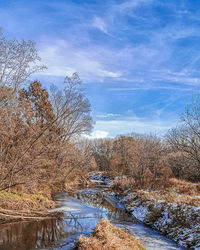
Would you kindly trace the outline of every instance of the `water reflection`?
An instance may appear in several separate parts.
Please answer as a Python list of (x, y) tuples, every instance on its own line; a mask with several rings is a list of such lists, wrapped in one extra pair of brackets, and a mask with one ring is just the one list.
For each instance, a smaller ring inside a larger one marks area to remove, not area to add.
[(68, 236), (64, 232), (64, 228), (62, 220), (56, 220), (48, 219), (48, 220), (29, 222), (25, 222), (6, 224), (0, 227), (0, 249), (20, 249), (22, 250), (48, 246), (52, 244), (57, 241), (64, 236)]
[(123, 221), (137, 223), (137, 222), (130, 214), (126, 212), (123, 205), (117, 202), (114, 197), (108, 196), (101, 192), (97, 190), (93, 190), (92, 194), (89, 189), (88, 191), (87, 189), (82, 191), (74, 194), (75, 197), (85, 203), (95, 207), (99, 209), (103, 209), (106, 210), (106, 216), (110, 221), (115, 223), (120, 222), (125, 222)]
[(97, 190), (86, 189), (78, 192), (75, 196), (83, 202), (91, 205), (97, 208), (106, 209), (107, 212), (106, 217), (113, 223), (124, 230), (134, 235), (141, 240), (143, 245), (148, 249), (153, 250), (166, 250), (185, 249), (175, 244), (172, 240), (168, 239), (163, 236), (157, 231), (150, 228), (139, 222), (135, 219), (129, 214), (125, 212), (123, 204), (118, 203), (118, 201), (112, 196), (107, 195)]

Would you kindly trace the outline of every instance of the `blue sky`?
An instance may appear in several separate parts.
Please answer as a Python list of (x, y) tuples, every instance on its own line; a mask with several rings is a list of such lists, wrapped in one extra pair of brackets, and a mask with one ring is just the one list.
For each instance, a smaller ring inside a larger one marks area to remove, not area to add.
[(86, 93), (92, 106), (92, 115), (96, 122), (92, 137), (111, 137), (132, 132), (143, 133), (156, 133), (161, 135), (170, 128), (176, 125), (180, 115), (184, 110), (184, 108), (199, 91), (200, 79), (200, 0), (126, 0), (122, 1), (82, 0), (0, 0), (0, 25), (3, 29), (3, 33), (7, 38), (28, 39), (36, 41), (38, 50), (44, 64), (48, 65), (48, 70), (36, 76), (47, 88), (52, 82), (61, 87), (65, 75), (78, 72), (86, 88)]

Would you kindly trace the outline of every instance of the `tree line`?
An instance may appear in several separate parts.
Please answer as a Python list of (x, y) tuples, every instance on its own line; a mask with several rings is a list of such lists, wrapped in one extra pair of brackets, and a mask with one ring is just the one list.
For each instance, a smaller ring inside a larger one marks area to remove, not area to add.
[[(190, 128), (187, 135), (185, 129), (187, 128), (187, 124), (182, 125), (169, 131), (168, 132), (164, 139), (151, 135), (142, 135), (132, 134), (119, 136), (115, 138), (97, 139), (89, 140), (83, 139), (82, 144), (82, 149), (84, 152), (84, 145), (90, 148), (90, 153), (95, 159), (97, 167), (100, 171), (104, 171), (114, 176), (124, 177), (125, 179), (131, 181), (127, 184), (140, 188), (148, 188), (167, 187), (170, 178), (174, 178), (181, 179), (193, 182), (199, 182), (200, 178), (199, 151), (191, 144), (185, 141), (191, 139)], [(194, 141), (195, 140), (199, 147), (200, 144), (196, 134)], [(184, 142), (180, 141), (184, 136)], [(199, 128), (198, 127), (200, 133), (200, 126)]]
[(179, 121), (177, 127), (170, 129), (162, 138), (152, 135), (133, 134), (119, 136), (115, 138), (97, 139), (89, 140), (83, 139), (81, 143), (79, 143), (83, 151), (85, 147), (90, 148), (90, 153), (95, 159), (97, 167), (100, 171), (104, 171), (111, 174), (111, 175), (128, 177), (130, 181), (129, 184), (138, 187), (147, 187), (154, 188), (169, 185), (169, 178), (175, 178), (193, 182), (200, 182), (200, 100), (198, 95), (191, 104), (187, 106)]

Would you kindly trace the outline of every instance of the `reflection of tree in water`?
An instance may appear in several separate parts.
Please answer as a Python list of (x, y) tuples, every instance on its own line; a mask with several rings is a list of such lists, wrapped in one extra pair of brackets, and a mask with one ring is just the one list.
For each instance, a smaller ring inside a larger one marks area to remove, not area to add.
[[(91, 230), (91, 226), (93, 227), (94, 222), (91, 221), (95, 218), (79, 218), (79, 216), (76, 216), (71, 213), (68, 213), (65, 219), (59, 220), (51, 219), (39, 221), (25, 222), (14, 223), (2, 225), (0, 228), (0, 250), (10, 250), (15, 249), (23, 250), (39, 248), (43, 248), (53, 246), (57, 244), (60, 245), (61, 241), (72, 235), (77, 235), (77, 237), (82, 233), (84, 234)], [(96, 215), (99, 216), (99, 214)]]
[(64, 236), (63, 224), (62, 220), (55, 220), (49, 219), (51, 220), (46, 220), (30, 222), (24, 222), (8, 224), (1, 226), (0, 231), (0, 249), (19, 249), (21, 250), (34, 248), (43, 247), (51, 245), (57, 241), (62, 237)]
[(115, 201), (114, 201), (108, 197), (103, 193), (99, 192), (91, 192), (93, 193), (87, 192), (83, 192), (81, 193), (76, 193), (75, 196), (78, 199), (88, 204), (100, 209), (104, 209), (108, 210), (107, 214), (105, 215), (107, 216), (109, 220), (116, 222), (128, 221), (132, 221), (134, 220), (132, 216), (130, 214), (126, 213), (124, 209), (118, 207)]

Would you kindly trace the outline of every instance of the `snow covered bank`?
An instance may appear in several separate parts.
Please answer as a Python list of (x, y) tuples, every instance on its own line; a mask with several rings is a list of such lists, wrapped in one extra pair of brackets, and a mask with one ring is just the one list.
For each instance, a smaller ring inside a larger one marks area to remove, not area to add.
[(120, 202), (123, 203), (128, 211), (139, 220), (152, 227), (160, 231), (164, 235), (172, 239), (182, 246), (192, 249), (200, 249), (200, 207), (190, 206), (186, 204), (176, 203), (168, 203), (163, 200), (159, 200), (144, 198), (146, 196), (141, 195), (142, 191), (134, 193), (123, 192)]

